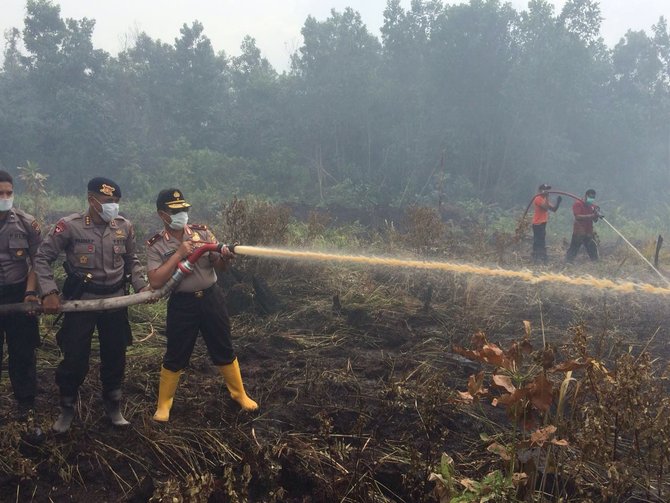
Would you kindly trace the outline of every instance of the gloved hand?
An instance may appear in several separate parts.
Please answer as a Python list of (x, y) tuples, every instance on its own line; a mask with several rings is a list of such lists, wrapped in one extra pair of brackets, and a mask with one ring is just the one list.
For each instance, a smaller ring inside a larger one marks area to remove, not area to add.
[(562, 196), (558, 195), (556, 200), (555, 209), (554, 211), (558, 210), (559, 207), (562, 201)]

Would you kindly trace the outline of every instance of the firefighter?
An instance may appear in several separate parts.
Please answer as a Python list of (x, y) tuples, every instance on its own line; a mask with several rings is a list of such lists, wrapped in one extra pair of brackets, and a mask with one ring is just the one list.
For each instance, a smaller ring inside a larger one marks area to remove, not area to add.
[[(42, 241), (40, 228), (36, 220), (29, 214), (13, 206), (14, 196), (13, 178), (5, 171), (0, 171), (0, 303), (7, 304), (22, 302), (38, 303), (37, 280), (33, 267), (38, 247)], [(25, 420), (34, 408), (36, 392), (36, 349), (40, 341), (37, 317), (25, 314), (0, 316), (0, 363), (2, 359), (2, 353), (5, 340), (7, 344), (9, 375), (14, 396), (17, 402), (18, 416), (19, 420)]]
[(599, 257), (598, 247), (595, 238), (593, 223), (598, 221), (601, 216), (599, 208), (595, 203), (596, 193), (595, 189), (588, 189), (583, 200), (577, 200), (573, 205), (573, 212), (574, 218), (573, 231), (570, 246), (567, 252), (566, 259), (568, 263), (572, 263), (582, 245), (584, 246), (589, 256), (592, 261), (597, 261)]
[[(232, 345), (230, 321), (226, 309), (223, 292), (218, 285), (216, 271), (224, 270), (234, 255), (225, 246), (220, 254), (207, 252), (196, 262), (194, 272), (180, 282), (168, 299), (166, 329), (167, 346), (161, 369), (157, 409), (152, 419), (161, 422), (168, 421), (179, 378), (188, 364), (198, 335), (202, 334), (212, 361), (223, 377), (232, 398), (247, 412), (258, 409), (257, 403), (247, 396), (242, 381), (239, 364)], [(159, 192), (156, 202), (158, 216), (165, 227), (147, 242), (147, 267), (150, 284), (153, 289), (160, 289), (175, 271), (179, 262), (185, 258), (196, 248), (206, 242), (217, 242), (213, 234), (205, 225), (187, 224), (190, 206), (180, 189), (171, 188)]]
[[(36, 270), (42, 292), (42, 304), (45, 313), (56, 313), (60, 311), (61, 294), (55, 282), (51, 266), (62, 251), (67, 258), (64, 266), (68, 274), (64, 287), (63, 297), (89, 299), (116, 297), (124, 295), (125, 280), (128, 276), (136, 293), (148, 289), (140, 263), (135, 252), (135, 232), (131, 222), (119, 214), (120, 186), (108, 178), (96, 177), (88, 182), (88, 210), (70, 215), (59, 220), (39, 248), (36, 259)], [(56, 369), (56, 380), (60, 393), (60, 413), (52, 428), (58, 434), (69, 430), (73, 419), (78, 391), (88, 371), (93, 331), (97, 328), (100, 347), (100, 374), (104, 410), (113, 425), (121, 427), (129, 425), (119, 409), (126, 361), (126, 348), (133, 341), (126, 308), (107, 311), (65, 313), (62, 326), (57, 335), (57, 341), (64, 357)]]
[(549, 199), (548, 191), (551, 189), (551, 185), (541, 184), (538, 189), (538, 193), (533, 201), (534, 212), (532, 225), (533, 231), (533, 251), (532, 255), (534, 263), (542, 263), (546, 264), (548, 259), (546, 248), (546, 227), (549, 216), (549, 211), (556, 212), (558, 209), (562, 200), (560, 195), (556, 198), (556, 203), (552, 205)]

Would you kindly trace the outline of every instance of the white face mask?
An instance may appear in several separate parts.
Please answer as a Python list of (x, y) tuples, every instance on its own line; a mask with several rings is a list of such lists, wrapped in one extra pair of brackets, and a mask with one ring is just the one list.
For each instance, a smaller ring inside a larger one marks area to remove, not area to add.
[(180, 230), (184, 228), (188, 221), (188, 213), (184, 211), (171, 215), (171, 222), (168, 224), (171, 229), (176, 230)]
[(101, 203), (102, 210), (99, 214), (102, 219), (106, 222), (110, 222), (118, 216), (119, 212), (119, 203)]
[(12, 197), (5, 199), (0, 199), (0, 212), (4, 212), (9, 211), (13, 206), (13, 204), (14, 198)]

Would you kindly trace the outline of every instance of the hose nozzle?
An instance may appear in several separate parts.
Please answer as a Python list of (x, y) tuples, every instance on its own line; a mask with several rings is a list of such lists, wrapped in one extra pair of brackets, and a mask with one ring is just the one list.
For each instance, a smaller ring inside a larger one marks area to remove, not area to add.
[(185, 274), (189, 274), (193, 271), (195, 263), (207, 252), (214, 252), (221, 253), (223, 248), (226, 246), (231, 253), (235, 253), (235, 248), (239, 243), (236, 242), (229, 245), (222, 243), (206, 243), (194, 250), (186, 259), (179, 263), (178, 268), (182, 270)]

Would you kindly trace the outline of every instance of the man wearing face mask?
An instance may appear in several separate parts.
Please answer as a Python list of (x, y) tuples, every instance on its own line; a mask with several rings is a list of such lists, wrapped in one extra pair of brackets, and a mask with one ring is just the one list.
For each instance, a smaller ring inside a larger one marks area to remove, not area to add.
[[(211, 359), (223, 377), (232, 398), (246, 411), (252, 411), (258, 408), (257, 403), (248, 397), (243, 386), (239, 365), (232, 346), (230, 324), (222, 292), (217, 283), (216, 271), (225, 269), (234, 255), (224, 246), (222, 254), (206, 253), (196, 262), (194, 272), (183, 279), (171, 294), (168, 302), (166, 328), (167, 348), (163, 360), (160, 376), (158, 404), (153, 419), (160, 422), (167, 422), (180, 376), (188, 365), (198, 334), (202, 333)], [(205, 226), (187, 223), (190, 204), (186, 202), (181, 190), (172, 188), (160, 192), (156, 202), (158, 215), (165, 227), (147, 242), (147, 263), (148, 276), (152, 289), (161, 288), (173, 274), (179, 262), (185, 258), (196, 248), (206, 242), (217, 242), (212, 232)]]
[[(4, 171), (0, 171), (0, 304), (8, 304), (22, 302), (38, 302), (37, 279), (33, 267), (38, 247), (42, 240), (39, 226), (32, 216), (19, 209), (13, 207), (14, 196), (12, 176)], [(15, 314), (0, 317), (0, 362), (1, 362), (5, 336), (8, 350), (9, 375), (13, 391), (18, 407), (18, 419), (25, 420), (34, 406), (36, 391), (36, 349), (39, 344), (39, 336), (38, 323), (36, 317), (20, 314)]]
[(599, 209), (595, 204), (596, 191), (593, 188), (586, 191), (584, 199), (576, 201), (573, 205), (574, 222), (571, 242), (566, 257), (567, 262), (572, 263), (582, 245), (584, 245), (591, 260), (594, 261), (598, 260), (598, 248), (595, 239), (593, 225), (600, 217)]
[[(149, 289), (143, 277), (143, 269), (135, 252), (135, 234), (131, 222), (119, 215), (120, 187), (110, 179), (99, 177), (88, 182), (88, 209), (81, 213), (75, 213), (59, 220), (42, 244), (36, 258), (36, 269), (42, 293), (42, 305), (46, 313), (59, 313), (61, 300), (51, 267), (61, 252), (65, 253), (66, 261), (64, 265), (68, 274), (65, 286), (70, 292), (62, 292), (66, 298), (97, 299), (124, 295), (125, 276), (130, 275), (132, 286), (136, 292)], [(115, 427), (129, 425), (120, 410), (121, 389), (125, 368), (126, 346), (132, 342), (127, 308), (107, 311), (65, 313), (62, 326), (57, 335), (57, 341), (64, 356), (56, 371), (56, 382), (59, 388), (61, 412), (52, 429), (59, 434), (69, 430), (73, 419), (78, 390), (88, 371), (93, 331), (97, 328), (100, 347), (100, 375), (105, 413)]]

